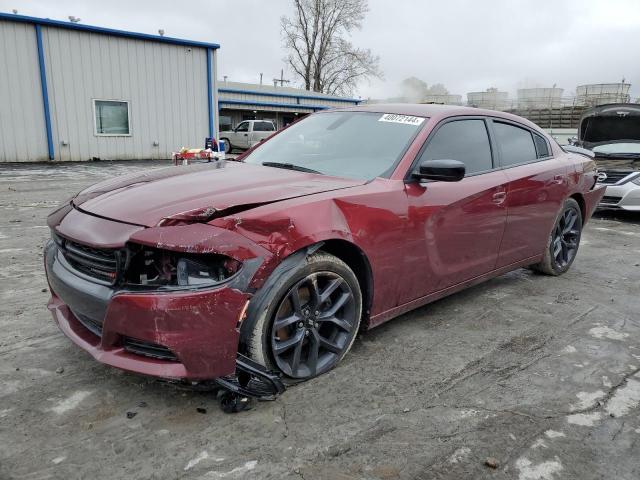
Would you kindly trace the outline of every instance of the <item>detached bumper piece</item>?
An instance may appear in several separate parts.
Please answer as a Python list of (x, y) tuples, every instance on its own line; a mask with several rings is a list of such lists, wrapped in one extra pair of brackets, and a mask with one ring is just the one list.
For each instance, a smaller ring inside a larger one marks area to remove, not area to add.
[(222, 410), (228, 413), (236, 413), (249, 408), (251, 398), (263, 401), (271, 401), (284, 392), (285, 388), (280, 376), (269, 370), (245, 356), (238, 353), (236, 364), (236, 371), (234, 375), (222, 377), (215, 379), (215, 383), (224, 390), (218, 394)]

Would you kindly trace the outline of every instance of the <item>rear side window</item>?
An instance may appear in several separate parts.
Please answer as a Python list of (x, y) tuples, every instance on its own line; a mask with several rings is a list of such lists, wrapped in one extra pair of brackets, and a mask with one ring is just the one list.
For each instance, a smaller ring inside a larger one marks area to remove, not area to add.
[(449, 159), (461, 161), (466, 165), (466, 175), (490, 170), (493, 168), (492, 161), (491, 149), (484, 120), (475, 119), (473, 120), (458, 120), (446, 123), (438, 129), (431, 139), (422, 155), (420, 160), (436, 160)]
[(272, 123), (270, 122), (255, 122), (254, 125), (254, 131), (274, 131), (275, 129)]
[(494, 121), (494, 129), (496, 137), (501, 153), (502, 165), (507, 166), (520, 164), (533, 161), (538, 159), (531, 132), (529, 130), (504, 123)]
[(549, 149), (547, 142), (541, 135), (533, 134), (534, 141), (537, 153), (537, 158), (545, 158), (550, 156)]

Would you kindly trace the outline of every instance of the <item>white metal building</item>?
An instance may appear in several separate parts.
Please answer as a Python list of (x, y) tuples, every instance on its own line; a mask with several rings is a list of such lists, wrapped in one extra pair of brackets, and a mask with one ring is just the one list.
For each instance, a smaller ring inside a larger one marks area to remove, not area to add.
[(184, 145), (203, 146), (205, 137), (217, 135), (216, 52), (220, 45), (109, 29), (86, 25), (10, 14), (0, 14), (0, 162), (53, 160), (60, 161), (76, 161), (94, 159), (135, 159), (170, 158), (171, 152)]
[(288, 87), (282, 87), (225, 81), (219, 81), (218, 85), (220, 114), (219, 119), (221, 129), (226, 129), (234, 127), (242, 121), (251, 119), (272, 120), (278, 129), (285, 126), (300, 117), (319, 110), (357, 105), (362, 100), (346, 98)]
[(420, 103), (438, 104), (453, 105), (462, 105), (462, 96), (457, 94), (429, 94), (422, 99)]

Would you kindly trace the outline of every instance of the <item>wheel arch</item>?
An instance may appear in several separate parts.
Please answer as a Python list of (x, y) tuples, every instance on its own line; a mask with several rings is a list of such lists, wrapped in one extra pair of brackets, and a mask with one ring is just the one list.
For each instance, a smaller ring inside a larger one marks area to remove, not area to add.
[[(360, 285), (363, 300), (361, 328), (367, 329), (373, 298), (373, 276), (371, 266), (368, 258), (362, 249), (350, 241), (337, 238), (332, 238), (315, 242), (295, 250), (280, 261), (277, 267), (270, 273), (269, 277), (292, 268), (307, 256), (319, 250), (335, 256), (347, 264), (353, 271)], [(247, 313), (247, 317), (240, 326), (240, 341), (239, 350), (242, 354), (246, 349), (246, 342), (253, 329), (256, 319), (255, 302), (250, 301)], [(254, 297), (262, 294), (261, 290), (270, 282), (268, 278), (259, 288)]]
[(362, 310), (363, 314), (361, 326), (367, 328), (371, 308), (373, 300), (373, 276), (371, 266), (368, 258), (362, 249), (353, 243), (343, 239), (332, 239), (319, 242), (320, 249), (338, 258), (347, 264), (353, 271), (357, 278), (361, 288), (363, 303)]
[(568, 198), (571, 198), (575, 200), (578, 204), (580, 208), (580, 212), (582, 217), (582, 223), (584, 224), (586, 221), (586, 206), (584, 198), (582, 194), (580, 193), (574, 193)]

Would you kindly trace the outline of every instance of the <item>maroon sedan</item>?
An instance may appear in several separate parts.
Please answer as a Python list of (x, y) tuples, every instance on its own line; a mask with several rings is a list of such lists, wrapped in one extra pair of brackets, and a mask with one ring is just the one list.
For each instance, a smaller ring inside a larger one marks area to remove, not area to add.
[(137, 373), (193, 381), (220, 379), (246, 387), (261, 373), (273, 372), (286, 379), (308, 379), (330, 370), (347, 354), (359, 330), (371, 328), (412, 309), (514, 269), (528, 267), (552, 276), (565, 273), (575, 259), (584, 225), (605, 191), (598, 188), (592, 159), (565, 151), (535, 124), (511, 114), (468, 108), (428, 105), (368, 105), (316, 113), (283, 130), (233, 162), (174, 167), (113, 179), (86, 189), (48, 217), (53, 239), (46, 247), (46, 270), (52, 294), (49, 307), (59, 327), (70, 339), (101, 362)]

